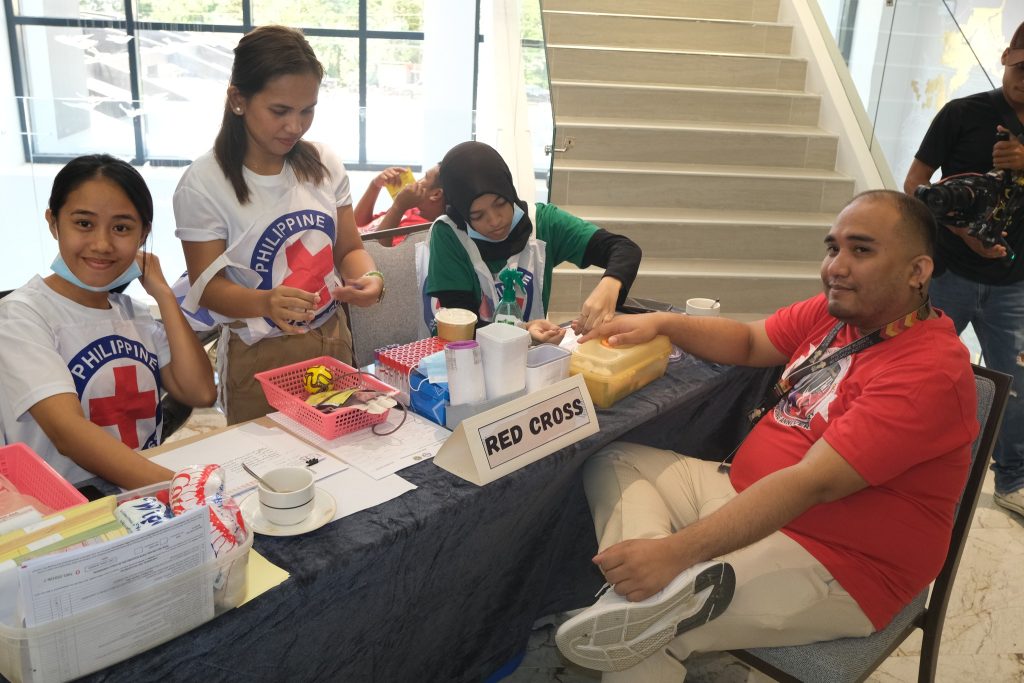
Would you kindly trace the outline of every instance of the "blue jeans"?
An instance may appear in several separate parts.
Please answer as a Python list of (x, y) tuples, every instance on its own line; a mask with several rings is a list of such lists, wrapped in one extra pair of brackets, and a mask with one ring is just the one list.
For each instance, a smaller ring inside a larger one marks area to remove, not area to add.
[(1004, 286), (981, 284), (948, 271), (932, 282), (930, 289), (931, 302), (951, 318), (959, 334), (971, 323), (980, 343), (984, 363), (987, 367), (1013, 376), (1013, 384), (993, 458), (992, 468), (995, 473), (995, 486), (998, 493), (1011, 493), (1024, 487), (1024, 404), (1018, 393), (1024, 385), (1024, 367), (1021, 363), (1024, 350), (1024, 281)]

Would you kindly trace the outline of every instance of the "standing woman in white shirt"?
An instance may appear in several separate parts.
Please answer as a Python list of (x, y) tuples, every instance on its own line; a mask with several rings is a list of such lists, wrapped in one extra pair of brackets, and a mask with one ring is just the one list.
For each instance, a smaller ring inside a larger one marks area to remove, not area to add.
[(173, 200), (178, 236), (182, 242), (192, 288), (182, 305), (189, 312), (204, 306), (223, 327), (218, 356), (221, 397), (229, 425), (260, 416), (271, 410), (253, 374), (326, 354), (352, 364), (351, 338), (340, 301), (363, 307), (377, 303), (384, 293), (384, 279), (363, 247), (355, 225), (348, 177), (341, 161), (325, 146), (302, 140), (313, 120), (324, 69), (300, 31), (280, 26), (262, 26), (245, 35), (237, 46), (220, 129), (213, 148), (195, 160), (180, 180)]
[[(186, 406), (207, 406), (215, 401), (215, 387), (209, 359), (182, 314), (155, 256), (141, 250), (151, 229), (154, 202), (139, 172), (127, 163), (108, 155), (90, 155), (71, 160), (55, 177), (45, 217), (60, 250), (47, 277), (36, 276), (0, 301), (0, 431), (9, 442), (24, 442), (73, 484), (97, 475), (126, 489), (171, 480), (173, 473), (135, 452), (160, 443), (162, 424), (159, 396), (162, 387)], [(118, 292), (137, 277), (158, 305), (163, 324), (156, 323), (145, 305)]]

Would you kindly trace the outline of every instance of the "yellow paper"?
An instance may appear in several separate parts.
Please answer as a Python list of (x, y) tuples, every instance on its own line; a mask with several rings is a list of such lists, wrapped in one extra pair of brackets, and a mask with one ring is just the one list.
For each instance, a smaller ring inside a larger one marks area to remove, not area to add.
[(386, 185), (388, 191), (392, 198), (393, 199), (403, 188), (416, 182), (415, 177), (410, 169), (406, 168), (400, 173), (398, 184), (390, 184)]
[(240, 604), (244, 604), (281, 583), (289, 577), (289, 573), (271, 563), (264, 557), (254, 550), (250, 550), (247, 565), (247, 588), (245, 597)]

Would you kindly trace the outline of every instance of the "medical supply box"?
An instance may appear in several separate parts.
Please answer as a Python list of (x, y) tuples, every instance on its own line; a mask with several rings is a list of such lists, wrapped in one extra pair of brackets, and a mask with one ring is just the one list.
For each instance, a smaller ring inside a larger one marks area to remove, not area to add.
[(573, 351), (570, 363), (570, 374), (582, 374), (594, 404), (600, 408), (608, 408), (621, 399), (665, 374), (672, 347), (666, 335), (660, 335), (645, 343), (633, 345), (610, 346), (605, 339), (593, 339), (580, 345)]
[[(165, 576), (155, 576), (147, 587), (76, 613), (70, 612), (53, 621), (32, 627), (25, 627), (12, 623), (11, 609), (5, 607), (0, 622), (0, 674), (15, 683), (47, 683), (72, 680), (113, 665), (170, 640), (235, 607), (243, 601), (247, 590), (247, 565), (253, 538), (253, 530), (247, 529), (246, 539), (236, 547), (198, 566)], [(167, 490), (167, 482), (118, 494), (118, 503)], [(17, 586), (17, 567), (0, 572), (0, 584), (6, 597), (12, 578)], [(143, 536), (147, 531), (125, 537)]]

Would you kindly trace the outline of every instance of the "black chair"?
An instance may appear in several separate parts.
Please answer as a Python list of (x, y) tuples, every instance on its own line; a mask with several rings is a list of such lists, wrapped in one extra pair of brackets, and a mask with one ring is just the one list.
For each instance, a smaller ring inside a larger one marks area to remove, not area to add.
[(929, 593), (927, 588), (899, 613), (885, 629), (863, 638), (845, 638), (799, 646), (734, 650), (729, 653), (751, 667), (783, 683), (861, 683), (917, 628), (923, 632), (918, 679), (919, 683), (931, 683), (934, 678), (943, 625), (951, 591), (983, 482), (1002, 421), (1012, 381), (1011, 376), (974, 365), (978, 401), (977, 416), (982, 428), (972, 447), (972, 462), (966, 484), (955, 516), (950, 545), (944, 564)]

